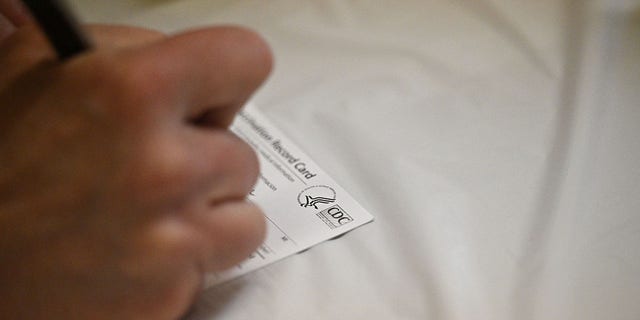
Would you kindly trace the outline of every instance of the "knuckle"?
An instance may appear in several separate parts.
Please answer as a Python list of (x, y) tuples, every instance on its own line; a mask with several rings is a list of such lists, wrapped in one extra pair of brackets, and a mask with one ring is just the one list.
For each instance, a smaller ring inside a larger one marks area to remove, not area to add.
[(123, 77), (123, 90), (130, 95), (135, 103), (145, 106), (152, 106), (160, 101), (165, 97), (171, 86), (171, 77), (165, 66), (143, 61), (139, 61), (135, 59), (127, 60), (124, 67), (126, 71)]
[(163, 187), (170, 184), (182, 184), (181, 182), (185, 180), (188, 166), (187, 156), (176, 147), (160, 147), (148, 154), (146, 166), (152, 169), (152, 175), (155, 177), (151, 181)]
[(256, 154), (252, 148), (245, 142), (234, 135), (229, 133), (225, 149), (226, 149), (225, 156), (229, 162), (233, 167), (232, 170), (238, 175), (236, 178), (241, 188), (243, 193), (248, 192), (253, 185), (254, 185), (259, 173), (259, 162)]
[(244, 141), (238, 138), (235, 138), (237, 142), (237, 156), (244, 161), (243, 166), (249, 171), (255, 175), (257, 174), (259, 165), (258, 164), (258, 159), (256, 154), (252, 147)]
[(263, 241), (266, 234), (266, 221), (263, 211), (256, 205), (249, 202), (244, 202), (244, 219), (243, 223), (239, 223), (238, 226), (237, 235), (239, 236), (238, 243), (242, 244), (248, 251), (252, 251), (256, 247)]
[(134, 183), (136, 187), (137, 193), (149, 195), (150, 200), (169, 200), (187, 190), (191, 179), (190, 172), (190, 160), (186, 151), (180, 148), (180, 144), (172, 142), (167, 138), (155, 137), (145, 144), (141, 150), (142, 157), (132, 169), (132, 175), (136, 177)]
[(247, 40), (247, 46), (249, 47), (247, 51), (251, 53), (258, 75), (260, 82), (262, 82), (270, 73), (273, 67), (273, 54), (270, 47), (263, 38), (254, 33), (250, 33), (250, 35)]
[(262, 210), (256, 205), (247, 201), (247, 209), (250, 214), (254, 217), (252, 220), (252, 227), (253, 231), (251, 233), (258, 243), (261, 242), (265, 235), (266, 231), (266, 223), (265, 216)]
[(233, 42), (235, 47), (239, 48), (238, 52), (242, 52), (245, 63), (251, 66), (252, 70), (256, 73), (256, 78), (261, 82), (272, 70), (274, 60), (272, 50), (264, 38), (254, 31), (243, 27), (229, 26), (225, 27), (224, 31)]
[(151, 249), (157, 252), (166, 252), (170, 255), (181, 254), (191, 255), (199, 250), (201, 240), (196, 236), (197, 234), (192, 227), (181, 220), (174, 217), (168, 217), (154, 222), (148, 229), (147, 249)]
[(264, 240), (267, 232), (266, 220), (261, 210), (255, 205), (246, 201), (239, 202), (227, 203), (221, 210), (224, 212), (218, 212), (217, 219), (225, 219), (224, 230), (219, 229), (220, 223), (212, 224), (217, 228), (215, 232), (209, 232), (214, 249), (210, 251), (214, 253), (215, 257), (212, 269), (226, 269), (241, 261), (251, 254)]
[(193, 236), (196, 235), (192, 227), (171, 216), (168, 216), (162, 219), (155, 219), (139, 226), (126, 240), (127, 246), (124, 250), (122, 259), (123, 269), (131, 278), (139, 277), (145, 273), (154, 269), (154, 264), (160, 263), (167, 257), (187, 257), (192, 256), (199, 250), (198, 243), (200, 240)]
[(148, 113), (151, 108), (159, 102), (166, 87), (166, 78), (160, 70), (143, 63), (138, 63), (109, 52), (97, 52), (78, 67), (78, 75), (81, 79), (75, 79), (82, 82), (89, 92), (96, 91), (104, 105), (102, 106), (105, 111), (118, 115), (124, 119), (137, 119)]

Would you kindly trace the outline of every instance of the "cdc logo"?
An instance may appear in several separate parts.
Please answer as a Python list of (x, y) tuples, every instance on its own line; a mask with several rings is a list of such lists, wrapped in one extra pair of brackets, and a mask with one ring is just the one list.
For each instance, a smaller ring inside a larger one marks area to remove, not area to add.
[(336, 193), (334, 189), (328, 186), (324, 185), (317, 185), (306, 188), (299, 193), (297, 198), (300, 205), (305, 208), (312, 208), (319, 209), (319, 205), (323, 207), (332, 203), (336, 202)]
[(334, 229), (344, 225), (353, 221), (353, 218), (349, 215), (338, 205), (334, 205), (316, 214), (322, 220), (332, 229)]

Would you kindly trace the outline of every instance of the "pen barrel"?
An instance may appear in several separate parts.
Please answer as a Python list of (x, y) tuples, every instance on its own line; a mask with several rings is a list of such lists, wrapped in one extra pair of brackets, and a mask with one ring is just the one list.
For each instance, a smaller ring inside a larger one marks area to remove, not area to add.
[(59, 58), (63, 60), (67, 59), (91, 48), (90, 43), (81, 31), (78, 24), (62, 1), (56, 0), (23, 0), (24, 4), (27, 6), (51, 44), (55, 49)]

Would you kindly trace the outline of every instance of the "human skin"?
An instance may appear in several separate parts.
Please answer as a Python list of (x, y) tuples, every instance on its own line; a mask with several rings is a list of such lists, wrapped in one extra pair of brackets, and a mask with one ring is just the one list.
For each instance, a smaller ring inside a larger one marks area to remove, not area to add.
[(57, 60), (54, 53), (35, 25), (24, 15), (7, 13), (9, 1), (0, 0), (0, 11), (11, 24), (0, 38), (0, 300), (0, 319), (176, 319), (186, 313), (200, 290), (205, 273), (227, 269), (245, 258), (262, 242), (266, 229), (261, 210), (245, 199), (256, 180), (259, 167), (252, 149), (227, 130), (235, 114), (267, 77), (271, 68), (271, 54), (265, 42), (253, 32), (238, 27), (211, 27), (168, 36), (146, 29), (109, 26), (86, 27), (95, 43), (94, 49), (63, 62)]

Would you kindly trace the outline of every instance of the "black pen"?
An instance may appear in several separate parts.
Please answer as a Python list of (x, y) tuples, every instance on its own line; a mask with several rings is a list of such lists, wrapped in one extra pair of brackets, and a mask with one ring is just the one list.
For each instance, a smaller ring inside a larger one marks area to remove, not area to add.
[(49, 41), (56, 51), (60, 60), (65, 60), (91, 48), (91, 46), (88, 40), (80, 29), (75, 19), (71, 14), (67, 7), (59, 0), (23, 0), (23, 2), (29, 10), (37, 22)]

